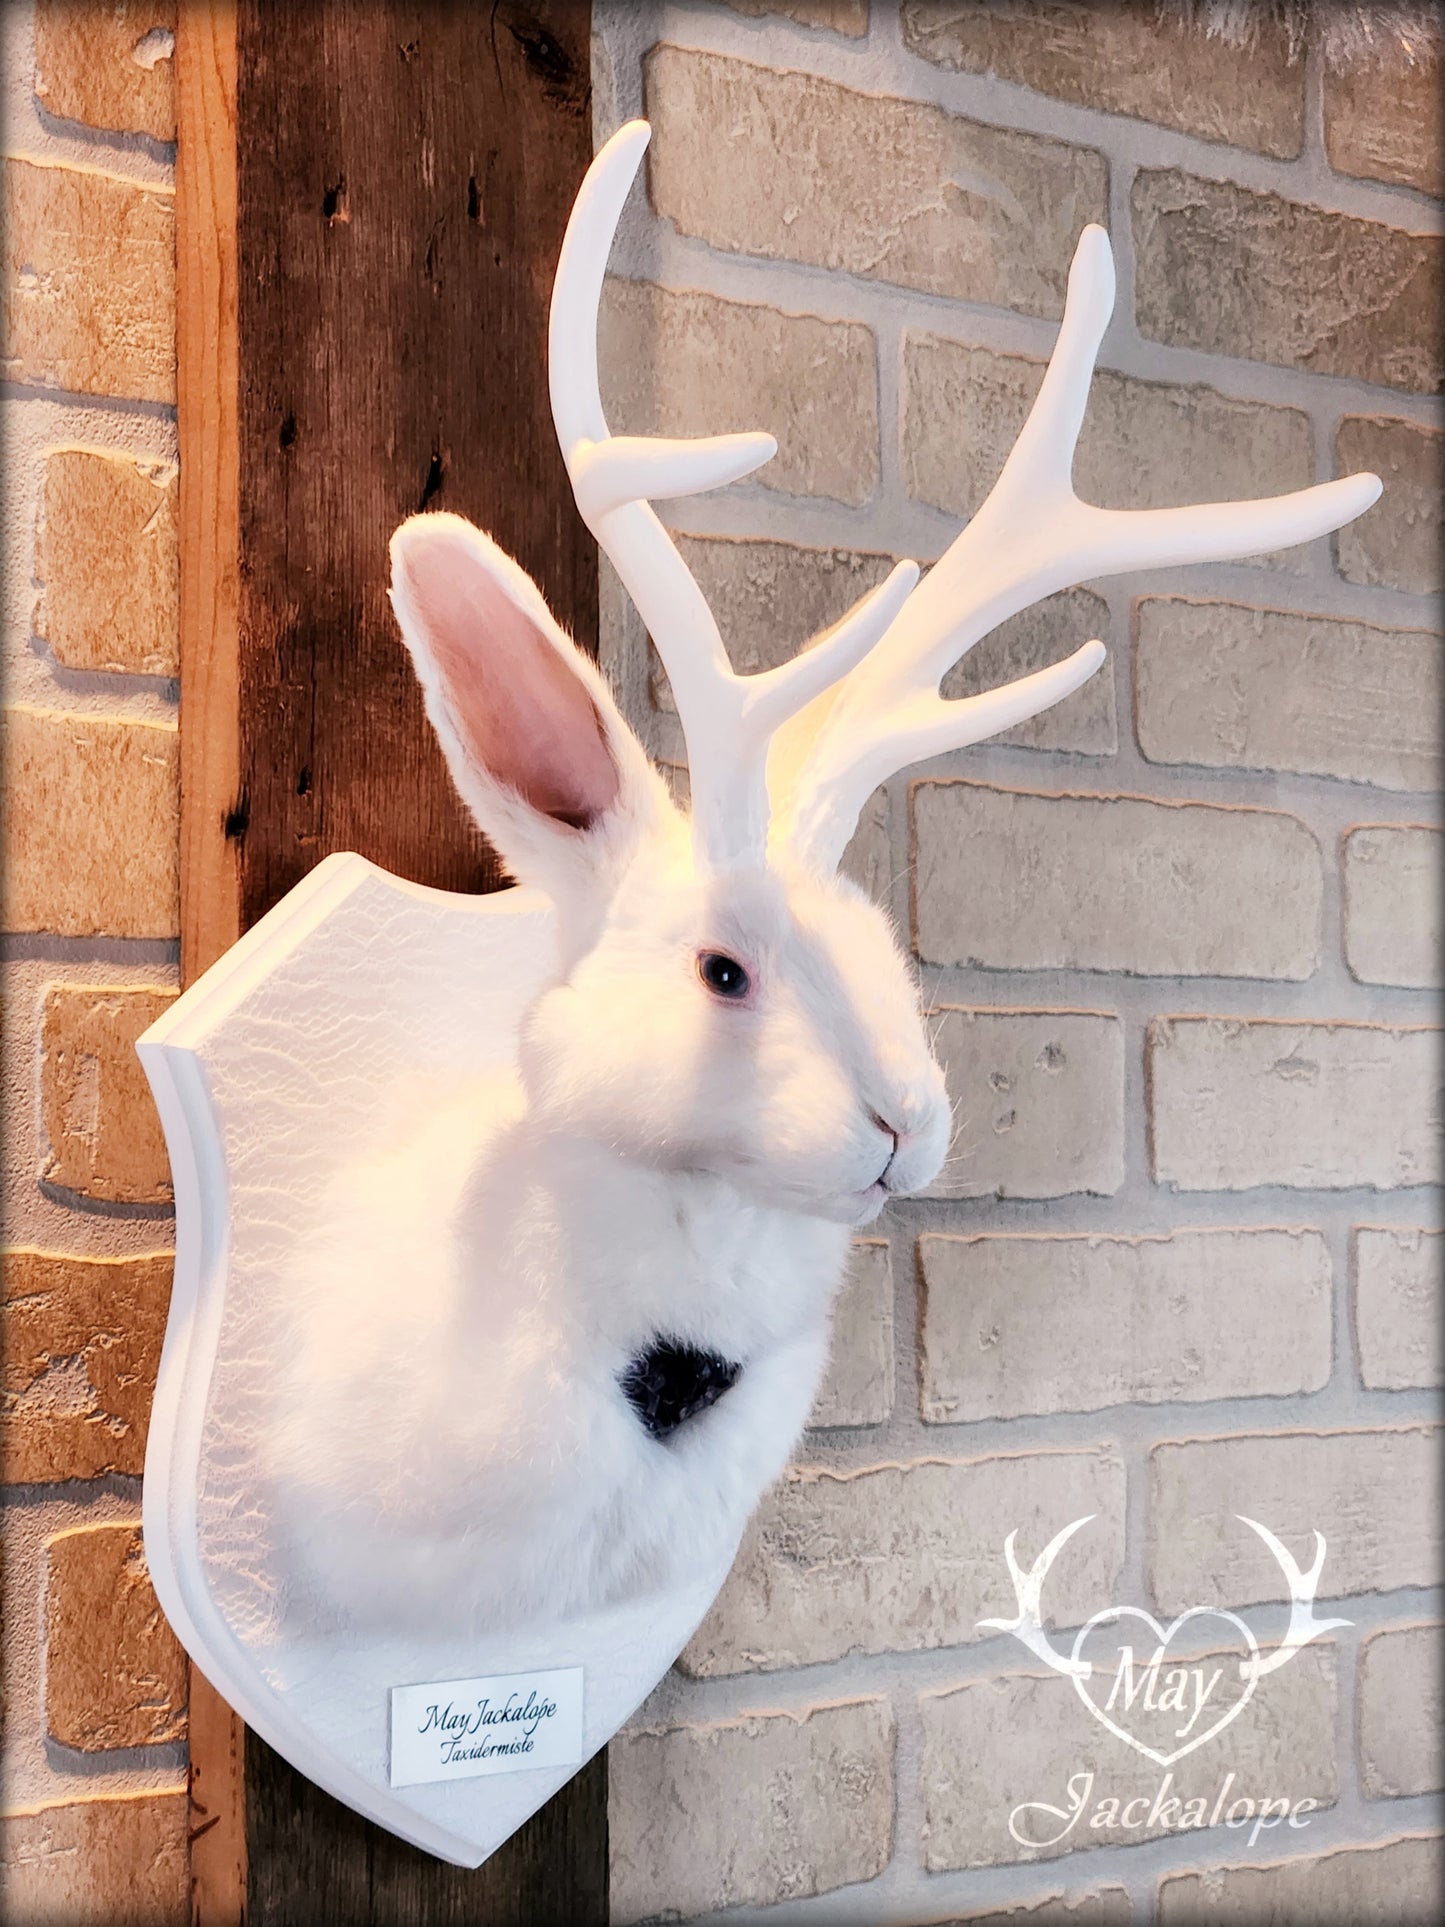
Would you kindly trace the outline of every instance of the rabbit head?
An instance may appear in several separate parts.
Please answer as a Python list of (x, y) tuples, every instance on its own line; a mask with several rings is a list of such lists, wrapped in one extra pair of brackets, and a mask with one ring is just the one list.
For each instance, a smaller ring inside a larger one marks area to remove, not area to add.
[(563, 634), (528, 576), (485, 535), (455, 515), (427, 514), (407, 521), (392, 540), (393, 602), (457, 789), (515, 877), (545, 893), (556, 909), (561, 974), (536, 1002), (524, 1027), (521, 1069), (532, 1113), (544, 1124), (584, 1136), (659, 1170), (721, 1179), (748, 1200), (858, 1225), (870, 1221), (890, 1195), (924, 1186), (936, 1173), (948, 1145), (949, 1115), (941, 1074), (928, 1046), (915, 985), (887, 918), (849, 882), (774, 854), (735, 866), (707, 862), (661, 776), (620, 714), (603, 677)]
[(883, 914), (833, 874), (864, 801), (893, 772), (1005, 731), (1064, 698), (1100, 668), (1105, 650), (1092, 639), (1063, 661), (971, 698), (943, 699), (941, 678), (988, 631), (1040, 598), (1093, 577), (1144, 566), (1245, 556), (1312, 538), (1359, 514), (1380, 492), (1377, 477), (1359, 474), (1269, 501), (1150, 511), (1101, 510), (1077, 498), (1071, 474), (1094, 359), (1112, 310), (1115, 280), (1107, 235), (1095, 226), (1080, 235), (1056, 348), (1028, 421), (991, 494), (925, 578), (906, 560), (830, 633), (765, 673), (736, 675), (705, 599), (650, 502), (709, 491), (753, 472), (777, 449), (764, 432), (677, 441), (611, 434), (600, 397), (595, 326), (610, 247), (650, 135), (645, 122), (622, 126), (593, 161), (567, 224), (548, 319), (553, 422), (578, 509), (640, 612), (668, 674), (688, 749), (692, 820), (685, 823), (594, 668), (563, 637), (529, 578), (486, 537), (451, 515), (415, 517), (393, 539), (393, 598), (458, 788), (514, 873), (552, 897), (563, 947), (560, 980), (536, 1004), (523, 1043), (523, 1073), (538, 1113), (660, 1168), (711, 1175), (758, 1199), (860, 1224), (894, 1191), (920, 1188), (936, 1174), (947, 1144), (948, 1112), (904, 958)]

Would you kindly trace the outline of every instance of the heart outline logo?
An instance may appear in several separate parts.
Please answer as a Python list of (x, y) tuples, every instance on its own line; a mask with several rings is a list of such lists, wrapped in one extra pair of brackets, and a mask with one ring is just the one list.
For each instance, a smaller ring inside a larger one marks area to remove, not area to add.
[[(1145, 1609), (1131, 1606), (1110, 1606), (1096, 1613), (1078, 1629), (1071, 1651), (1071, 1677), (1076, 1693), (1089, 1712), (1113, 1735), (1165, 1769), (1222, 1732), (1251, 1700), (1258, 1684), (1259, 1645), (1247, 1624), (1234, 1613), (1219, 1607), (1192, 1607), (1176, 1616), (1166, 1627)], [(1154, 1667), (1186, 1622), (1203, 1616), (1228, 1622), (1240, 1634), (1248, 1649), (1248, 1659), (1241, 1663), (1242, 1694), (1213, 1724), (1172, 1752), (1160, 1752), (1124, 1729), (1090, 1697), (1085, 1685), (1098, 1668), (1080, 1658), (1082, 1647), (1093, 1630), (1104, 1624), (1134, 1618), (1150, 1628), (1158, 1643), (1157, 1657), (1149, 1663)]]

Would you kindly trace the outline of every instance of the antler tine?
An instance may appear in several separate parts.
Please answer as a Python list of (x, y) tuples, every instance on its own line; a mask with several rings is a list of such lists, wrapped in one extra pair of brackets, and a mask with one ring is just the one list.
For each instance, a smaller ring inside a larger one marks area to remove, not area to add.
[(1107, 236), (1099, 226), (1084, 229), (1071, 267), (1063, 321), (1039, 394), (991, 494), (912, 596), (877, 648), (826, 703), (816, 703), (791, 726), (788, 764), (776, 763), (775, 832), (809, 863), (832, 868), (871, 790), (894, 771), (925, 757), (967, 746), (1042, 711), (1076, 689), (1105, 659), (1102, 644), (1092, 640), (1060, 664), (978, 697), (946, 702), (936, 692), (943, 676), (978, 640), (1025, 606), (1082, 581), (1134, 569), (1238, 558), (1312, 539), (1361, 514), (1380, 494), (1379, 479), (1365, 473), (1271, 499), (1143, 511), (1104, 510), (1078, 500), (1071, 472), (1097, 351), (1112, 312), (1115, 276)]
[(777, 451), (773, 437), (760, 431), (683, 441), (610, 435), (599, 395), (596, 325), (606, 267), (621, 212), (651, 135), (647, 122), (638, 120), (621, 127), (594, 159), (572, 210), (555, 278), (549, 321), (549, 386), (556, 430), (579, 510), (629, 592), (663, 660), (687, 742), (695, 839), (701, 855), (712, 864), (762, 860), (769, 820), (766, 769), (769, 742), (781, 725), (857, 664), (893, 620), (918, 576), (914, 564), (904, 564), (820, 645), (768, 672), (743, 678), (734, 675), (714, 617), (675, 545), (646, 498), (672, 499), (712, 489), (751, 474)]

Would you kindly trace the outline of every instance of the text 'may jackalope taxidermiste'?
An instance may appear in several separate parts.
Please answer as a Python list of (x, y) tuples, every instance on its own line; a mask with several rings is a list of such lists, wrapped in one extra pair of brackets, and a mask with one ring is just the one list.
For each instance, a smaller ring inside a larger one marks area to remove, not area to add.
[(560, 632), (531, 581), (487, 536), (451, 514), (414, 516), (392, 540), (393, 601), (458, 791), (524, 888), (495, 899), (454, 898), (391, 879), (356, 857), (330, 857), (177, 1004), (142, 1042), (177, 1170), (179, 1268), (146, 1470), (146, 1537), (160, 1598), (196, 1660), (270, 1742), (333, 1792), (433, 1851), (475, 1865), (615, 1730), (670, 1664), (718, 1589), (757, 1498), (782, 1466), (812, 1406), (851, 1230), (938, 1173), (950, 1115), (909, 967), (886, 915), (834, 872), (865, 799), (893, 771), (994, 735), (1064, 698), (1101, 665), (1102, 644), (990, 693), (948, 702), (938, 685), (961, 655), (1006, 618), (1052, 592), (1118, 571), (1249, 555), (1318, 537), (1369, 507), (1379, 483), (1361, 475), (1269, 501), (1123, 513), (1079, 502), (1070, 479), (1094, 358), (1113, 306), (1112, 256), (1101, 228), (1080, 237), (1055, 352), (1033, 410), (990, 497), (925, 579), (905, 561), (842, 622), (776, 670), (733, 675), (715, 620), (648, 500), (696, 494), (750, 474), (775, 452), (761, 432), (682, 442), (611, 436), (599, 400), (595, 325), (609, 249), (649, 135), (634, 121), (602, 149), (578, 195), (555, 278), (549, 345), (553, 415), (579, 509), (639, 609), (666, 668), (687, 741), (692, 813), (681, 813), (593, 667)]

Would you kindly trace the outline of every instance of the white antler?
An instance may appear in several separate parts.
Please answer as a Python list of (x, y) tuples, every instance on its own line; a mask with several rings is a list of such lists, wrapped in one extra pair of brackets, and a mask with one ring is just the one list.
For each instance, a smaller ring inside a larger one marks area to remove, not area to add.
[(1268, 1528), (1244, 1515), (1235, 1515), (1262, 1539), (1280, 1565), (1290, 1589), (1290, 1616), (1284, 1639), (1271, 1656), (1241, 1661), (1241, 1676), (1259, 1678), (1286, 1664), (1300, 1649), (1327, 1631), (1350, 1626), (1352, 1622), (1345, 1619), (1316, 1620), (1313, 1614), (1313, 1604), (1326, 1553), (1326, 1540), (1318, 1531), (1314, 1531), (1315, 1555), (1309, 1571), (1302, 1571), (1287, 1548)]
[(919, 577), (915, 563), (901, 563), (877, 589), (815, 647), (770, 671), (744, 678), (734, 675), (708, 604), (646, 498), (675, 498), (715, 488), (751, 473), (777, 452), (774, 438), (764, 433), (733, 434), (690, 441), (613, 437), (603, 415), (598, 378), (596, 325), (606, 266), (620, 214), (650, 137), (648, 123), (633, 120), (618, 131), (594, 159), (572, 210), (554, 282), (549, 329), (549, 381), (555, 426), (580, 513), (614, 566), (649, 630), (667, 672), (687, 742), (694, 834), (701, 859), (713, 866), (764, 860), (768, 829), (767, 757), (771, 740), (782, 724), (858, 663), (895, 616)]
[(1071, 266), (1065, 312), (1053, 354), (1031, 413), (990, 496), (912, 595), (877, 647), (843, 685), (796, 718), (776, 747), (770, 773), (776, 816), (774, 831), (811, 864), (834, 866), (870, 792), (890, 774), (914, 762), (982, 740), (1049, 707), (1077, 688), (1104, 660), (1103, 644), (1092, 640), (1060, 664), (973, 698), (946, 701), (936, 693), (946, 671), (981, 638), (1017, 611), (1063, 588), (1124, 570), (1239, 558), (1312, 539), (1361, 514), (1380, 494), (1379, 479), (1364, 473), (1268, 500), (1143, 511), (1104, 510), (1080, 501), (1072, 486), (1072, 467), (1097, 350), (1112, 312), (1115, 286), (1109, 239), (1098, 225), (1084, 229)]
[(1092, 1669), (1089, 1663), (1058, 1653), (1051, 1645), (1042, 1622), (1041, 1593), (1048, 1571), (1066, 1542), (1096, 1515), (1085, 1515), (1062, 1529), (1049, 1543), (1025, 1575), (1015, 1556), (1016, 1532), (1010, 1532), (1005, 1542), (1004, 1551), (1016, 1594), (1019, 1611), (1015, 1620), (983, 1619), (976, 1622), (977, 1627), (1010, 1632), (1053, 1669), (1065, 1674), (1088, 1677)]

